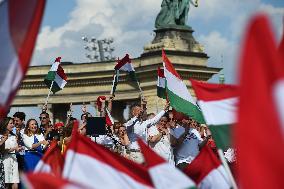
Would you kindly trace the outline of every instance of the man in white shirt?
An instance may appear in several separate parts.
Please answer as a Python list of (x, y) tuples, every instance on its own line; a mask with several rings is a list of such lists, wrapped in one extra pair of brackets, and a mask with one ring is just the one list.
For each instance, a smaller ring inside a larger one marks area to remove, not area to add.
[(143, 139), (146, 143), (147, 132), (148, 128), (156, 124), (169, 108), (168, 102), (165, 106), (164, 110), (163, 110), (154, 117), (150, 119), (145, 120), (145, 121), (142, 119), (146, 108), (144, 109), (138, 105), (133, 107), (131, 112), (132, 114), (132, 118), (127, 122), (123, 125), (126, 127), (128, 136), (131, 143), (129, 146), (130, 151), (133, 151), (132, 155), (130, 153), (130, 156), (134, 156), (136, 157), (131, 158), (140, 163), (144, 162), (143, 161), (143, 158), (140, 152), (140, 149), (138, 144), (137, 143), (137, 138), (139, 137)]
[(197, 156), (200, 150), (207, 142), (209, 137), (208, 136), (203, 140), (200, 135), (200, 134), (194, 127), (194, 125), (198, 123), (197, 122), (193, 120), (187, 119), (183, 119), (181, 123), (181, 125), (171, 129), (171, 133), (174, 138), (175, 154), (176, 166), (180, 169), (184, 169), (187, 165), (191, 163), (193, 159)]

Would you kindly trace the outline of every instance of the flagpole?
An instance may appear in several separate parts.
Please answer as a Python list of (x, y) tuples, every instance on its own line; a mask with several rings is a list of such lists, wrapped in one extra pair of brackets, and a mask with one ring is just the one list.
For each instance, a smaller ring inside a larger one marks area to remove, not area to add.
[(141, 98), (142, 99), (144, 100), (144, 97), (142, 89), (141, 89), (139, 81), (137, 79), (137, 84), (140, 92)]
[[(115, 80), (117, 79), (118, 80), (119, 70), (116, 70), (113, 78), (112, 86), (111, 90), (110, 95), (114, 96), (114, 90)], [(118, 82), (119, 81), (117, 81), (117, 82)]]
[(226, 160), (224, 156), (224, 154), (222, 149), (218, 149), (218, 153), (222, 162), (222, 164), (223, 164), (226, 171), (232, 184), (233, 188), (233, 189), (237, 189), (238, 188), (235, 180), (231, 172)]
[(53, 85), (54, 81), (53, 80), (49, 89), (48, 95), (46, 99), (44, 107), (45, 106), (46, 106), (48, 102), (50, 94), (51, 94), (51, 92)]

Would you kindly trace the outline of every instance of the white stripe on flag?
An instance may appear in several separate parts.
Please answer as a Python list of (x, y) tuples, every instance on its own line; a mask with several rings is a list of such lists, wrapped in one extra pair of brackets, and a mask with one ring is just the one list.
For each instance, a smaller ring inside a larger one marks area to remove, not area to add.
[(55, 76), (55, 80), (54, 80), (61, 89), (63, 89), (67, 82), (63, 79), (56, 73)]
[(225, 125), (235, 123), (236, 119), (236, 115), (238, 99), (239, 98), (235, 97), (233, 98), (229, 98), (221, 100), (207, 101), (205, 101), (199, 100), (198, 103), (202, 111), (205, 120), (208, 125)]
[(209, 173), (206, 177), (204, 177), (198, 186), (198, 187), (203, 189), (204, 188), (213, 188), (224, 189), (228, 189), (232, 187), (230, 183), (231, 183), (227, 173), (222, 165), (221, 164), (218, 168), (211, 171)]
[(120, 189), (140, 189), (151, 188), (144, 185), (136, 181), (132, 178), (124, 173), (117, 170), (113, 167), (87, 155), (76, 153), (72, 150), (68, 150), (66, 156), (66, 160), (64, 169), (63, 176), (71, 181), (77, 182), (81, 184), (92, 188), (101, 189), (109, 188)]
[(54, 64), (53, 62), (51, 69), (50, 67), (50, 71), (57, 71), (58, 70), (59, 62), (55, 62)]
[[(190, 94), (184, 82), (178, 78), (176, 77), (170, 72), (166, 69), (164, 69), (165, 76), (167, 81), (167, 88), (172, 92), (178, 96), (189, 102), (190, 102), (195, 105), (197, 105), (196, 104), (194, 100)], [(165, 65), (164, 68), (166, 68)]]
[(135, 71), (132, 64), (131, 63), (127, 63), (123, 65), (119, 70), (130, 72), (131, 71)]
[(166, 83), (166, 79), (158, 76), (158, 80), (157, 85), (158, 87), (165, 88)]
[(37, 164), (34, 171), (35, 173), (39, 172), (44, 173), (52, 173), (52, 172), (51, 168), (49, 164), (45, 164), (41, 159)]
[(6, 103), (9, 97), (10, 92), (16, 89), (22, 77), (22, 71), (18, 61), (18, 56), (16, 52), (12, 43), (11, 37), (10, 35), (9, 26), (8, 3), (3, 3), (0, 7), (0, 40), (1, 44), (6, 44), (1, 46), (0, 48), (1, 66), (7, 69), (1, 69), (0, 72), (0, 105), (2, 105)]
[(282, 79), (275, 84), (273, 93), (274, 93), (275, 102), (278, 112), (278, 113), (281, 123), (283, 136), (284, 134), (284, 79)]

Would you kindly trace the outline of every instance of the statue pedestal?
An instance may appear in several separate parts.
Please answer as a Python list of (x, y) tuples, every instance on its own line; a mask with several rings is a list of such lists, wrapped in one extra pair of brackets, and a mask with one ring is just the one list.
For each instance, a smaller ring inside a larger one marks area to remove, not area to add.
[(144, 46), (144, 50), (143, 54), (146, 54), (150, 52), (161, 50), (161, 49), (175, 51), (191, 52), (198, 53), (204, 53), (204, 47), (195, 40), (192, 34), (194, 32), (191, 27), (185, 26), (169, 26), (169, 27), (157, 29), (153, 31), (156, 33), (155, 37), (151, 43), (147, 45)]

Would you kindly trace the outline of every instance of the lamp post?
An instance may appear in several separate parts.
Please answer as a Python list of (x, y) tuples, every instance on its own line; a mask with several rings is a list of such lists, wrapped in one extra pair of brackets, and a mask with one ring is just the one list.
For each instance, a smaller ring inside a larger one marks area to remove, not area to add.
[(89, 38), (85, 36), (81, 38), (86, 44), (83, 48), (89, 52), (86, 53), (86, 57), (92, 61), (98, 61), (115, 60), (115, 58), (113, 55), (115, 48), (110, 45), (114, 42), (113, 38), (107, 38), (99, 40), (93, 37)]

